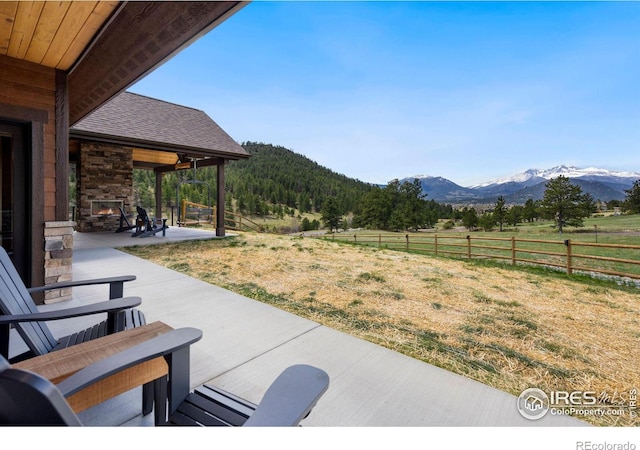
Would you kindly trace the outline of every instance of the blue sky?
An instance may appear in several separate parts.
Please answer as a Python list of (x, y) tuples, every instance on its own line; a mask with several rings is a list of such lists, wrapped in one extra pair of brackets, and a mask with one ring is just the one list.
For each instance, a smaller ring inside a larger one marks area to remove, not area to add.
[(238, 142), (255, 141), (284, 146), (342, 174), (368, 182), (380, 183), (417, 174), (441, 176), (466, 186), (522, 172), (530, 168), (546, 169), (561, 164), (640, 172), (640, 2), (502, 2), (254, 1), (135, 85), (130, 91), (203, 110)]

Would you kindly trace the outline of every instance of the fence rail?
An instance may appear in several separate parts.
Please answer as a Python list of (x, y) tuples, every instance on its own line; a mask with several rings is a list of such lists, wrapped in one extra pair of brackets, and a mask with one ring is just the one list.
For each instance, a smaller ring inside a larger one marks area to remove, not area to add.
[(190, 226), (204, 224), (211, 224), (215, 225), (215, 207), (213, 207), (183, 200), (182, 201), (180, 206), (179, 215), (178, 226)]
[(241, 231), (247, 231), (264, 232), (263, 227), (255, 222), (239, 214), (233, 213), (225, 210), (225, 227), (232, 230)]
[(405, 251), (455, 257), (506, 260), (513, 265), (522, 264), (547, 266), (564, 269), (569, 275), (575, 272), (591, 272), (620, 277), (640, 279), (640, 245), (603, 244), (580, 242), (569, 239), (563, 240), (543, 240), (502, 237), (441, 235), (391, 234), (335, 234), (319, 236), (320, 238)]
[[(178, 225), (181, 226), (197, 226), (203, 224), (207, 224), (215, 227), (217, 222), (217, 206), (209, 206), (187, 201), (182, 199)], [(235, 213), (225, 210), (225, 228), (238, 231), (251, 231), (262, 232), (263, 230), (261, 226), (252, 220)]]

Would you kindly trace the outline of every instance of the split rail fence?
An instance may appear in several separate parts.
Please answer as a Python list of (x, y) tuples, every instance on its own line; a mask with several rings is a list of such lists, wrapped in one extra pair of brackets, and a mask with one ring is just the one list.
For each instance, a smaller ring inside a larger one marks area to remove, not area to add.
[(502, 260), (514, 265), (522, 264), (546, 266), (564, 270), (570, 275), (576, 272), (588, 272), (620, 277), (640, 279), (640, 245), (627, 245), (588, 243), (571, 240), (541, 240), (510, 237), (465, 236), (397, 234), (356, 234), (352, 235), (335, 233), (319, 237), (325, 239), (413, 252), (471, 259), (476, 258)]
[[(209, 206), (192, 202), (186, 200), (182, 200), (179, 215), (178, 226), (198, 226), (204, 224), (210, 225), (216, 228), (217, 213), (216, 206)], [(263, 230), (261, 226), (252, 220), (235, 213), (225, 210), (225, 228), (238, 231), (249, 231), (262, 232)]]

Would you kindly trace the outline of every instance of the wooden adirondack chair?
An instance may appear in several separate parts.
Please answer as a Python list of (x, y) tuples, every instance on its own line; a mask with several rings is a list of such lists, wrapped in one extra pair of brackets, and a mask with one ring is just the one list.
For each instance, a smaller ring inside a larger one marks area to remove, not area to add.
[[(105, 335), (144, 325), (146, 321), (144, 313), (134, 308), (142, 303), (138, 296), (123, 298), (124, 283), (137, 279), (133, 275), (56, 283), (45, 286), (27, 289), (4, 248), (0, 247), (0, 315), (0, 354), (13, 363), (98, 338)], [(45, 312), (40, 312), (30, 293), (56, 289), (93, 285), (104, 284), (109, 285), (109, 300), (84, 306)], [(54, 336), (45, 322), (87, 315), (106, 315), (106, 319), (91, 327), (60, 338)], [(25, 352), (14, 356), (9, 355), (10, 347), (11, 327), (14, 327), (29, 349)], [(149, 414), (153, 407), (153, 385), (149, 384), (143, 388), (143, 413)]]
[(78, 372), (56, 385), (36, 374), (26, 371), (12, 368), (6, 359), (0, 356), (0, 425), (61, 425), (78, 426), (82, 424), (67, 402), (67, 397), (119, 371), (163, 355), (169, 364), (169, 376), (156, 386), (165, 396), (169, 410), (168, 421), (161, 421), (156, 425), (234, 426), (297, 426), (308, 415), (329, 386), (329, 377), (323, 370), (307, 365), (295, 365), (284, 370), (269, 387), (259, 405), (254, 405), (215, 387), (205, 385), (189, 394), (189, 346), (201, 338), (201, 331), (193, 328), (182, 328), (164, 334), (100, 361)]
[[(122, 298), (124, 283), (137, 279), (133, 275), (56, 283), (45, 286), (28, 289), (17, 272), (6, 251), (0, 246), (0, 313), (5, 316), (0, 316), (0, 353), (9, 359), (10, 326), (14, 327), (29, 348), (28, 352), (11, 357), (10, 361), (15, 362), (70, 346), (116, 332), (146, 324), (144, 313), (132, 307), (140, 305), (141, 299), (137, 297)], [(109, 284), (109, 300), (81, 307), (71, 308), (41, 313), (30, 294), (47, 290), (92, 285)], [(88, 315), (93, 315), (105, 312), (108, 318), (85, 330), (58, 339), (53, 336), (45, 321)]]
[(118, 233), (130, 230), (136, 228), (136, 225), (129, 222), (127, 214), (124, 211), (122, 207), (118, 207), (120, 212), (119, 221), (119, 227), (114, 232)]
[(131, 237), (139, 237), (143, 238), (153, 236), (162, 231), (163, 237), (165, 234), (165, 230), (169, 228), (166, 224), (166, 219), (161, 219), (163, 225), (156, 225), (154, 220), (149, 217), (147, 212), (145, 209), (138, 206), (136, 208), (138, 215), (136, 221), (136, 228), (134, 233), (132, 233)]

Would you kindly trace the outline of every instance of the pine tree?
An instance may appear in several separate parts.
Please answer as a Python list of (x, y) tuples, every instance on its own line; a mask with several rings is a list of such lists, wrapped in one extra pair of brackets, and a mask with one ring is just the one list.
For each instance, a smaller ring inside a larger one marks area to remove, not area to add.
[(636, 180), (633, 185), (629, 190), (625, 190), (626, 195), (624, 205), (625, 210), (631, 213), (635, 214), (640, 213), (640, 180)]
[(478, 226), (478, 221), (479, 219), (476, 211), (474, 208), (470, 208), (464, 207), (462, 217), (462, 222), (463, 226), (469, 230), (471, 230)]
[(533, 222), (539, 217), (538, 207), (533, 199), (527, 199), (524, 206), (523, 215), (523, 219), (529, 222)]
[(507, 215), (507, 209), (505, 200), (503, 196), (499, 196), (493, 211), (492, 220), (499, 225), (500, 232), (504, 231), (503, 230), (503, 225), (506, 219)]
[(332, 197), (328, 197), (323, 205), (321, 213), (322, 213), (322, 219), (331, 231), (338, 228), (341, 219), (341, 215), (334, 198)]
[(561, 175), (551, 180), (545, 184), (545, 190), (541, 205), (546, 217), (554, 220), (560, 234), (565, 226), (571, 226), (578, 227), (583, 225), (583, 219), (591, 214), (594, 210), (595, 204), (591, 195), (582, 193), (582, 189), (579, 186), (572, 184), (568, 178)]

